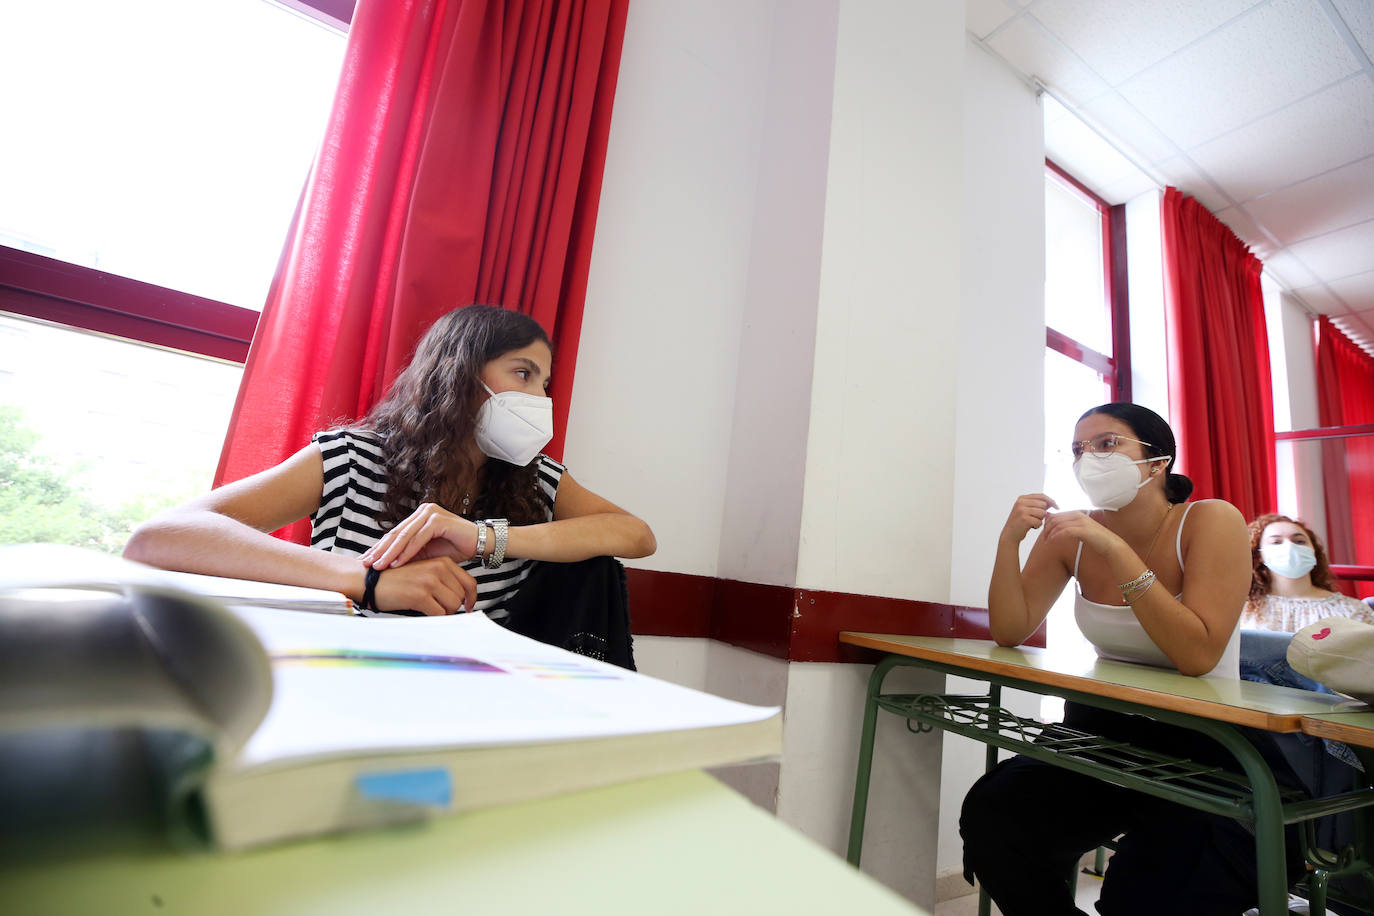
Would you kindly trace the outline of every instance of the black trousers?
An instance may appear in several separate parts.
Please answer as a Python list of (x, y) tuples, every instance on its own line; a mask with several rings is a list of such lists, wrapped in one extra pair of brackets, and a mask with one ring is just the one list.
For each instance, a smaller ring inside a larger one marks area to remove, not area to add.
[[(1106, 874), (1097, 908), (1105, 916), (1185, 916), (1236, 916), (1257, 903), (1254, 835), (1236, 821), (1181, 806), (1018, 755), (980, 777), (965, 798), (960, 821), (966, 877), (976, 877), (1006, 916), (1033, 914), (1082, 914), (1074, 903), (1072, 876), (1081, 855), (1121, 835)], [(1146, 719), (1069, 703), (1064, 724), (1167, 753), (1234, 768), (1234, 758), (1217, 743), (1198, 733)], [(1295, 829), (1285, 830), (1290, 884), (1303, 870)], [(1280, 783), (1293, 783), (1283, 763), (1271, 760)]]

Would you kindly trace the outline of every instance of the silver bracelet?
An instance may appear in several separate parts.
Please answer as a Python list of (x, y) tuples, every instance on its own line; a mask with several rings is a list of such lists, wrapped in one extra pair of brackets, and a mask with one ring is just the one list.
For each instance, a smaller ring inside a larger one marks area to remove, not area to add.
[(494, 544), (492, 554), (483, 561), (486, 568), (495, 569), (501, 566), (505, 558), (509, 526), (508, 520), (503, 518), (484, 520), (483, 524), (492, 526), (494, 533)]
[(1118, 586), (1118, 587), (1124, 594), (1140, 586), (1146, 581), (1153, 578), (1155, 575), (1152, 570), (1146, 569), (1143, 573), (1131, 580)]
[(480, 521), (476, 523), (477, 525), (477, 535), (475, 551), (473, 557), (474, 559), (483, 560), (483, 556), (486, 544), (487, 529), (485, 521)]
[(1140, 595), (1144, 593), (1154, 582), (1156, 577), (1152, 570), (1147, 569), (1144, 573), (1129, 581), (1118, 586), (1122, 594), (1123, 603), (1129, 605)]
[(1132, 606), (1155, 583), (1156, 579), (1152, 577), (1138, 587), (1128, 595), (1123, 595), (1123, 600), (1125, 604)]

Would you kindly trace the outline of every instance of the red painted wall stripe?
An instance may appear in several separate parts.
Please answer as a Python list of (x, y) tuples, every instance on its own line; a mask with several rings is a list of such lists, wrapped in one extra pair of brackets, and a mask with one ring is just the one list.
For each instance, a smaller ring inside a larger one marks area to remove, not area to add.
[[(835, 662), (872, 662), (873, 654), (838, 642), (838, 635), (842, 630), (989, 639), (987, 609), (907, 599), (803, 589), (633, 568), (627, 570), (632, 628), (636, 635), (706, 637), (790, 661)], [(1026, 644), (1045, 646), (1045, 630), (1042, 626)]]

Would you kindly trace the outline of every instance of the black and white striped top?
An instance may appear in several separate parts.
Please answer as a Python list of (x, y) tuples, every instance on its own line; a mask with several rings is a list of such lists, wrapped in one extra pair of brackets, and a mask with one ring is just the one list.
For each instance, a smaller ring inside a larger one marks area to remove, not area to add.
[[(320, 448), (323, 460), (323, 490), (319, 508), (312, 516), (311, 547), (357, 556), (381, 539), (384, 533), (377, 520), (382, 511), (386, 488), (382, 457), (383, 447), (380, 437), (370, 431), (352, 430), (333, 430), (316, 434), (311, 438)], [(503, 605), (513, 595), (530, 572), (535, 561), (523, 558), (507, 559), (498, 569), (487, 569), (474, 559), (461, 564), (476, 579), (478, 590), (477, 610), (486, 611), (493, 620), (503, 619), (507, 613)], [(537, 458), (539, 489), (545, 501), (548, 520), (552, 520), (554, 503), (564, 466), (541, 453)]]

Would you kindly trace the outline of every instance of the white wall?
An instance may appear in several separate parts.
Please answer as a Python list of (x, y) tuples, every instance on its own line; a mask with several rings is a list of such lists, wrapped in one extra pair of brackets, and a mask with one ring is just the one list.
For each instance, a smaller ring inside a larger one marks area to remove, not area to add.
[[(989, 485), (1034, 486), (1040, 477), (1043, 235), (1040, 117), (1033, 95), (965, 41), (962, 4), (831, 0), (802, 4), (638, 1), (630, 8), (565, 455), (578, 479), (650, 520), (661, 546), (646, 568), (858, 593), (982, 604), (992, 542), (1012, 496)], [(787, 663), (725, 645), (643, 638), (636, 643), (642, 670), (742, 699), (785, 703), (785, 749), (781, 767), (722, 774), (725, 780), (839, 853), (846, 842), (866, 666)], [(880, 732), (864, 868), (919, 903), (932, 904), (942, 749), (939, 736), (910, 734), (894, 719)], [(940, 679), (917, 675), (927, 690)]]
[(812, 397), (798, 582), (799, 586), (908, 598), (947, 599), (949, 586), (954, 404), (948, 392), (956, 373), (954, 343), (959, 327), (959, 215), (962, 172), (960, 95), (946, 91), (962, 69), (963, 7), (955, 3), (855, 2), (841, 3)]
[[(1044, 158), (1042, 112), (1032, 91), (998, 61), (971, 42), (966, 44), (963, 77), (963, 141), (962, 280), (954, 481), (955, 512), (952, 538), (950, 602), (985, 607), (996, 537), (1017, 494), (1041, 489), (1044, 424), (1042, 375), (1044, 355)], [(949, 737), (943, 749), (936, 875), (954, 877), (953, 888), (967, 890), (962, 881), (962, 843), (958, 835), (958, 817), (963, 797), (984, 769), (985, 747), (977, 742)], [(1024, 714), (1036, 714), (1038, 699), (1005, 690), (1005, 704)], [(982, 694), (986, 684), (950, 677), (948, 691)]]
[(761, 128), (761, 152), (740, 347), (719, 563), (722, 578), (781, 585), (795, 584), (810, 411), (812, 374), (826, 191), (838, 7), (835, 0), (780, 7), (776, 18)]
[(1040, 491), (1043, 479), (1044, 253), (1044, 157), (1042, 112), (1033, 92), (1004, 65), (973, 43), (966, 43), (963, 64), (963, 161), (959, 330), (953, 347), (957, 357), (953, 503), (957, 508), (952, 523), (950, 602), (985, 607), (996, 539), (1017, 494)]
[[(1312, 316), (1291, 295), (1279, 294), (1270, 329), (1271, 351), (1279, 351), (1285, 384), (1279, 384), (1279, 372), (1275, 372), (1275, 398), (1289, 421), (1282, 429), (1306, 429), (1320, 426)], [(1303, 520), (1325, 540), (1327, 539), (1323, 473), (1321, 463), (1321, 442), (1279, 443), (1277, 454), (1280, 478), (1278, 511)]]
[(565, 453), (571, 472), (584, 484), (649, 520), (659, 540), (658, 552), (633, 566), (713, 576), (718, 570), (741, 326), (749, 274), (775, 6), (772, 2), (637, 0), (629, 11), (590, 272)]
[(1168, 376), (1164, 300), (1161, 212), (1162, 194), (1160, 190), (1152, 190), (1128, 202), (1126, 206), (1129, 315), (1132, 365), (1132, 392), (1134, 401), (1153, 410), (1163, 417), (1169, 417)]

